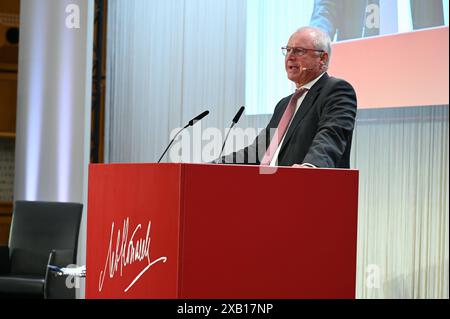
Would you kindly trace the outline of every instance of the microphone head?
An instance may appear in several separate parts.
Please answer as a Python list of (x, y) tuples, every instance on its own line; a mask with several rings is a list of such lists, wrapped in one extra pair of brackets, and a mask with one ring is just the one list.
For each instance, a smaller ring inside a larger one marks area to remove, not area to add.
[(242, 114), (245, 109), (245, 108), (246, 107), (242, 106), (237, 113), (233, 119), (232, 122), (236, 124), (239, 120)]
[(196, 122), (202, 119), (209, 114), (209, 110), (205, 111), (197, 116), (191, 120), (189, 121), (188, 126), (191, 126), (195, 124), (195, 122)]

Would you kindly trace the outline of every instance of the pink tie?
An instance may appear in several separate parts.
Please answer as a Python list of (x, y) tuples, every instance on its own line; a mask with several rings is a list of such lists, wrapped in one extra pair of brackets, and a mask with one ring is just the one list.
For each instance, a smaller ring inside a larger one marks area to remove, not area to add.
[(261, 162), (261, 165), (269, 165), (282, 139), (285, 134), (289, 124), (295, 112), (298, 99), (309, 89), (305, 88), (300, 88), (294, 93), (280, 121), (277, 129), (274, 136), (271, 141), (269, 147), (266, 152)]

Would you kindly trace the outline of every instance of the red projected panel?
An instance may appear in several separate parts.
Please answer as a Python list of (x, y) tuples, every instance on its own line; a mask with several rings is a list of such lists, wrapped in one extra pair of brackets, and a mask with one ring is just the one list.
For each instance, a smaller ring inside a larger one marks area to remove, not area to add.
[(369, 39), (341, 42), (333, 44), (333, 54), (329, 72), (331, 75), (342, 78), (350, 82), (356, 90), (358, 101), (358, 108), (376, 108), (449, 104), (449, 30), (447, 26), (437, 28), (387, 36), (374, 37)]

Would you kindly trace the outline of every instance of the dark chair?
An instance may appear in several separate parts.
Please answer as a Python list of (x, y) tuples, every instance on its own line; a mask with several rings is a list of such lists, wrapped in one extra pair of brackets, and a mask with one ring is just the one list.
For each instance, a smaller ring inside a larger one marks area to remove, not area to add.
[(76, 264), (77, 247), (79, 231), (83, 205), (75, 203), (45, 202), (35, 201), (15, 201), (9, 240), (9, 246), (0, 246), (0, 298), (75, 298), (75, 289), (66, 288), (64, 276), (57, 278), (48, 272), (48, 264), (63, 267), (72, 264)]

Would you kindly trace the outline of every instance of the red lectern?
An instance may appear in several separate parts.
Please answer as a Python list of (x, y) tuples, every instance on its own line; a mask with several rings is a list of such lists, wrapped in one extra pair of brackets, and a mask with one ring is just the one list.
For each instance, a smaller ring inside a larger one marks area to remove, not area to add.
[(89, 166), (89, 181), (87, 235), (86, 298), (290, 298), (355, 298), (357, 225), (358, 170), (282, 168), (268, 174), (257, 166), (181, 164), (108, 164)]

